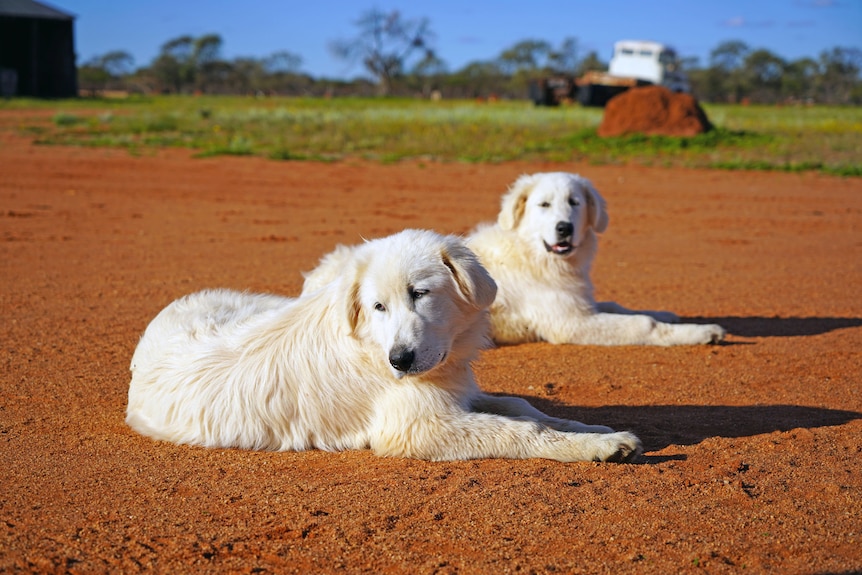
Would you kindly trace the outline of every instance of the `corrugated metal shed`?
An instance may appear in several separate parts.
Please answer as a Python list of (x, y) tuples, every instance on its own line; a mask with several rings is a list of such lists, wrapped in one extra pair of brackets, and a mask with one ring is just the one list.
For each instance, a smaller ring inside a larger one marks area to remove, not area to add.
[(73, 20), (74, 16), (45, 4), (40, 3), (32, 0), (0, 0), (0, 15), (20, 17), (21, 18), (41, 18), (65, 20)]
[(51, 6), (31, 0), (0, 0), (0, 96), (23, 96), (57, 98), (62, 97), (73, 97), (77, 95), (77, 82), (74, 46), (74, 16)]

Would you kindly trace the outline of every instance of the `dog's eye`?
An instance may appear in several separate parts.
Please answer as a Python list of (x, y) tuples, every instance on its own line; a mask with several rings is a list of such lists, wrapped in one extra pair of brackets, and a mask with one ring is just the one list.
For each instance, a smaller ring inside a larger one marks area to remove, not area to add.
[(374, 304), (374, 309), (377, 311), (381, 312), (385, 312), (386, 308), (382, 303), (378, 302)]
[(429, 293), (429, 290), (425, 289), (411, 289), (410, 294), (413, 300), (421, 299), (421, 298)]
[(546, 201), (540, 203), (539, 206), (543, 208), (547, 208), (550, 207), (550, 203)]
[(579, 206), (580, 204), (580, 200), (576, 198), (569, 198), (568, 202), (570, 206)]

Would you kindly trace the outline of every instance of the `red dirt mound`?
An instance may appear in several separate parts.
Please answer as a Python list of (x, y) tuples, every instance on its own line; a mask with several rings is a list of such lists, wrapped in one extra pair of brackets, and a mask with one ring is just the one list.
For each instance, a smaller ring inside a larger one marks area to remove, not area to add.
[(708, 131), (713, 128), (706, 115), (693, 96), (688, 94), (674, 93), (666, 88), (658, 86), (648, 86), (629, 90), (611, 99), (606, 106), (603, 120), (598, 130), (598, 135), (604, 137), (640, 133), (649, 135), (692, 136)]

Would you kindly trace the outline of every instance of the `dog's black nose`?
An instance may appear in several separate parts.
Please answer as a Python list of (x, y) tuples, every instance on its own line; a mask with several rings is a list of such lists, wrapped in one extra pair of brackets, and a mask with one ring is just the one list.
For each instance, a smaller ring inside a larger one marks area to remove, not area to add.
[(399, 371), (403, 372), (407, 372), (413, 364), (415, 357), (414, 351), (404, 348), (395, 348), (390, 351), (389, 358), (390, 364)]
[(569, 222), (559, 221), (556, 225), (556, 230), (558, 238), (563, 239), (567, 238), (571, 236), (573, 232), (573, 224)]

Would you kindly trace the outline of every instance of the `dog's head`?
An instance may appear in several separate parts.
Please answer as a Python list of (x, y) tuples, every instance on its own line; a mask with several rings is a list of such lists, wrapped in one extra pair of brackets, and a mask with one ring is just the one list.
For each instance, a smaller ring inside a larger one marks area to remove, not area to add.
[[(354, 337), (376, 344), (385, 356), (387, 364), (396, 378), (428, 372), (454, 356), (460, 361), (475, 354), (476, 338), (463, 338), (464, 334), (476, 329), (496, 295), (496, 284), (474, 255), (459, 238), (418, 230), (406, 230), (395, 235), (368, 242), (355, 248), (343, 274), (347, 292), (345, 313)], [(463, 349), (465, 340), (472, 349)]]
[(566, 257), (574, 254), (590, 230), (600, 234), (607, 228), (608, 220), (605, 201), (589, 180), (576, 174), (553, 172), (520, 176), (503, 197), (498, 223), (503, 229), (515, 231), (534, 248), (555, 257)]

